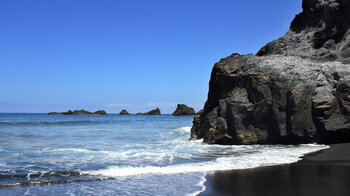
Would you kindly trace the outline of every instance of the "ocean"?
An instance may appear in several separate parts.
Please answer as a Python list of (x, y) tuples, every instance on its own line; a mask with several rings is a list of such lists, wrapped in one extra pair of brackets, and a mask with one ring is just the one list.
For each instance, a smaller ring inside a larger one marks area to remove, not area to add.
[(189, 141), (193, 117), (174, 117), (170, 115), (152, 116), (144, 116), (132, 115), (128, 116), (112, 115), (103, 116), (28, 114), (10, 114), (2, 113), (0, 117), (0, 195), (148, 195), (195, 195), (205, 190), (204, 184), (206, 173), (219, 170), (242, 169), (292, 163), (298, 161), (305, 154), (328, 148), (328, 146), (311, 144), (295, 145), (236, 145), (228, 146), (204, 144), (201, 140)]

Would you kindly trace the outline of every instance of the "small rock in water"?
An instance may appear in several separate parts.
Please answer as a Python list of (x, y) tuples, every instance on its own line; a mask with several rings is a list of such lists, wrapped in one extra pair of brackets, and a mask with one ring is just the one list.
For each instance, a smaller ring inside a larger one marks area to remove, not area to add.
[(128, 110), (123, 109), (125, 110), (123, 110), (118, 114), (121, 115), (129, 115), (131, 114), (126, 111)]
[(177, 108), (176, 109), (172, 114), (174, 116), (191, 116), (195, 115), (195, 110), (193, 108), (189, 107), (184, 104), (177, 104)]
[(145, 113), (138, 113), (135, 115), (161, 115), (160, 109), (158, 108), (155, 109)]

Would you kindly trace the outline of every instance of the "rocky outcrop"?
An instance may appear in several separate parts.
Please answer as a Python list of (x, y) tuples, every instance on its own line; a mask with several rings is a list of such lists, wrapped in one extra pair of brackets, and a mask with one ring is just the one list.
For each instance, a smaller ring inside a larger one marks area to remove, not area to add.
[(267, 44), (255, 55), (244, 55), (234, 54), (221, 60), (214, 65), (210, 80), (208, 98), (202, 113), (195, 116), (191, 133), (191, 140), (204, 138), (204, 142), (219, 144), (293, 144), (313, 142), (324, 143), (336, 143), (350, 140), (350, 32), (349, 28), (350, 12), (350, 2), (345, 0), (303, 0), (303, 12), (296, 16), (292, 23), (290, 30), (281, 38)]
[(174, 116), (191, 116), (195, 115), (195, 110), (193, 108), (189, 107), (184, 104), (177, 104), (177, 108), (176, 109), (172, 114)]
[(99, 110), (93, 113), (95, 115), (107, 115), (107, 112), (103, 110)]
[(99, 110), (95, 112), (93, 112), (93, 113), (86, 110), (77, 110), (71, 111), (73, 110), (69, 110), (66, 112), (51, 112), (47, 114), (52, 115), (107, 115), (107, 113), (103, 110)]
[(52, 115), (63, 115), (63, 111), (62, 113), (60, 112), (50, 112), (47, 114)]
[(155, 109), (145, 113), (138, 113), (135, 115), (161, 115), (161, 112), (159, 108), (157, 108)]
[(201, 115), (204, 111), (204, 109), (201, 109), (201, 110), (195, 113), (195, 117), (197, 115)]
[(123, 110), (118, 114), (121, 115), (129, 115), (131, 114), (126, 111), (128, 110)]
[(261, 56), (280, 54), (287, 56), (298, 56), (315, 60), (327, 61), (328, 60), (340, 60), (338, 61), (348, 62), (350, 57), (350, 42), (349, 38), (350, 16), (350, 1), (346, 0), (303, 0), (303, 12), (297, 15), (291, 24), (290, 30), (282, 37), (265, 45), (256, 55)]

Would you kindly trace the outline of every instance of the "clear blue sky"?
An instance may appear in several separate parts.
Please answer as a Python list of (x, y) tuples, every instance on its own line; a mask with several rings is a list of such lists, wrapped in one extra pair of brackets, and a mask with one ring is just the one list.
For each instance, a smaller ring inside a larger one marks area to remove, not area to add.
[(131, 112), (143, 112), (159, 106), (163, 113), (171, 113), (175, 108), (175, 103), (184, 103), (199, 109), (203, 106), (206, 101), (211, 70), (214, 63), (220, 59), (236, 52), (243, 54), (256, 53), (264, 44), (281, 36), (286, 33), (294, 16), (301, 11), (301, 0), (152, 0), (0, 0), (0, 112), (36, 112), (65, 111), (69, 109), (85, 109), (92, 110), (103, 109), (114, 114), (124, 108)]

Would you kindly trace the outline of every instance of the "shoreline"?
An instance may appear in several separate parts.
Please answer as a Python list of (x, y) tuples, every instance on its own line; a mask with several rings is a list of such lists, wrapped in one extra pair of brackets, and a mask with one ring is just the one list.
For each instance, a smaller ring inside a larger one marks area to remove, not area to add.
[(208, 196), (212, 195), (221, 196), (231, 195), (244, 196), (281, 196), (298, 196), (302, 195), (309, 196), (317, 196), (330, 195), (345, 196), (350, 195), (350, 186), (349, 182), (350, 168), (350, 143), (343, 143), (330, 145), (330, 148), (316, 152), (304, 155), (301, 160), (295, 163), (272, 166), (254, 168), (250, 169), (220, 171), (210, 172), (206, 175), (205, 190), (198, 195), (201, 196)]

